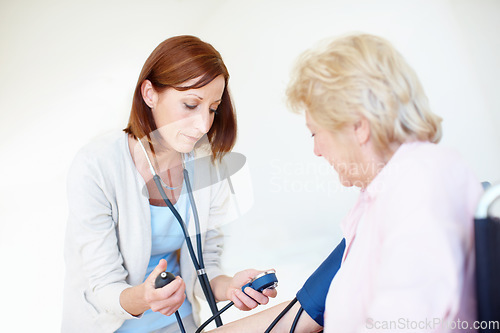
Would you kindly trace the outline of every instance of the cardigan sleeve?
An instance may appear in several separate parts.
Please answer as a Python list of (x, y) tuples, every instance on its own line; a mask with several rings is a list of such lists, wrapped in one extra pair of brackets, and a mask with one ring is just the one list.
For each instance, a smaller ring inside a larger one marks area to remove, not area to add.
[(67, 229), (68, 239), (71, 244), (75, 258), (70, 258), (66, 260), (77, 260), (82, 274), (88, 282), (87, 300), (97, 311), (115, 315), (122, 319), (134, 318), (122, 308), (119, 300), (121, 292), (131, 286), (124, 281), (128, 274), (123, 265), (123, 259), (119, 249), (117, 235), (117, 226), (112, 215), (112, 198), (106, 192), (106, 178), (102, 169), (95, 157), (84, 149), (78, 153), (68, 173), (67, 185), (69, 217)]

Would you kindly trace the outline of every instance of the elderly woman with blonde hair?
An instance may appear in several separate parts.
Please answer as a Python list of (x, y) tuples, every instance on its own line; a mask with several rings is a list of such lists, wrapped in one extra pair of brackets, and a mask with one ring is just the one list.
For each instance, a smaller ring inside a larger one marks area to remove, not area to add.
[[(330, 284), (323, 304), (324, 315), (320, 323), (305, 308), (296, 325), (296, 332), (343, 332), (397, 331), (448, 332), (466, 327), (472, 332), (475, 315), (473, 213), (482, 191), (480, 184), (464, 161), (454, 152), (437, 144), (442, 136), (441, 118), (431, 112), (427, 98), (415, 73), (390, 43), (379, 37), (363, 34), (343, 36), (306, 52), (298, 60), (287, 91), (288, 101), (293, 110), (305, 113), (306, 124), (314, 138), (314, 153), (325, 158), (337, 172), (342, 185), (360, 187), (360, 195), (355, 205), (341, 223), (345, 246), (340, 265)], [(270, 309), (227, 325), (228, 332), (238, 327), (238, 332), (263, 332), (276, 315), (287, 306), (287, 302)], [(288, 332), (301, 304), (299, 300), (271, 332)]]

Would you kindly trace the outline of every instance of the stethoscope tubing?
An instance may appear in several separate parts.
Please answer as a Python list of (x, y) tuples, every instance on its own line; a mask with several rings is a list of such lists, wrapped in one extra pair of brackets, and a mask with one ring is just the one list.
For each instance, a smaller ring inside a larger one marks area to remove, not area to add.
[(218, 318), (220, 318), (220, 315), (232, 306), (234, 305), (234, 302), (231, 301), (225, 306), (211, 317), (208, 319), (200, 326), (198, 328), (195, 332), (196, 333), (200, 333), (209, 323)]
[[(180, 215), (168, 198), (162, 186), (160, 177), (157, 174), (152, 164), (141, 140), (137, 138), (138, 143), (143, 151), (149, 165), (150, 170), (157, 188), (159, 191), (162, 198), (169, 208), (179, 223), (186, 241), (186, 244), (191, 258), (197, 272), (198, 278), (205, 297), (214, 316), (218, 311), (214, 295), (207, 275), (206, 275), (203, 257), (201, 238), (201, 233), (199, 219), (193, 194), (188, 172), (186, 169), (183, 160), (183, 173), (187, 190), (193, 213), (193, 217), (195, 222), (198, 258), (196, 257), (192, 243), (185, 223)], [(222, 326), (222, 321), (220, 317), (216, 317), (215, 320), (217, 327)]]
[(271, 331), (281, 319), (293, 306), (297, 301), (297, 300), (296, 296), (287, 306), (274, 320), (266, 330), (264, 333), (270, 333)]
[[(171, 202), (168, 198), (165, 192), (162, 187), (160, 177), (156, 174), (152, 177), (159, 191), (162, 198), (175, 217), (179, 223), (186, 241), (186, 244), (189, 252), (192, 259), (195, 258), (194, 250), (193, 247), (192, 242), (188, 234), (187, 228), (185, 224), (180, 215)], [(201, 268), (197, 260), (192, 260), (196, 270), (199, 271)]]
[(199, 266), (204, 268), (204, 263), (201, 242), (201, 233), (199, 221), (199, 216), (198, 216), (196, 204), (192, 193), (192, 189), (188, 172), (184, 166), (183, 171), (183, 173), (188, 194), (191, 206), (192, 206), (193, 216), (195, 221), (196, 233), (196, 238), (198, 246), (197, 245)]
[(294, 332), (296, 328), (301, 315), (303, 313), (304, 309), (301, 307), (300, 307), (296, 315), (290, 330), (290, 333), (294, 333)]
[[(161, 178), (155, 173), (153, 178), (162, 198), (169, 208), (179, 223), (183, 232), (188, 250), (194, 266), (197, 272), (199, 281), (212, 313), (215, 315), (218, 311), (214, 296), (206, 273), (204, 267), (203, 259), (199, 262), (195, 255), (193, 246), (187, 230), (187, 226), (178, 212), (168, 198), (161, 184)], [(201, 238), (198, 215), (195, 204), (192, 208), (197, 232), (197, 249), (199, 254), (199, 258), (203, 258), (202, 251)], [(185, 183), (188, 188), (188, 193), (191, 203), (195, 203), (190, 184), (188, 187), (189, 182), (190, 183), (188, 174), (186, 169), (184, 168), (183, 172), (185, 177)], [(222, 320), (218, 316), (215, 320), (217, 327), (222, 326)]]
[[(210, 285), (209, 280), (204, 268), (203, 254), (201, 242), (201, 233), (199, 219), (188, 172), (183, 162), (183, 174), (192, 210), (195, 223), (198, 258), (195, 256), (194, 248), (185, 223), (180, 215), (167, 196), (162, 186), (160, 177), (156, 174), (148, 155), (141, 141), (137, 139), (147, 159), (156, 186), (159, 191), (162, 198), (169, 208), (180, 225), (183, 233), (190, 256), (197, 272), (198, 278), (203, 291), (212, 312), (213, 316), (206, 321), (197, 329), (195, 333), (201, 332), (211, 321), (215, 320), (217, 327), (223, 326), (220, 315), (235, 304), (231, 301), (219, 311), (216, 304), (214, 295)], [(295, 297), (270, 325), (264, 333), (270, 332), (278, 322), (293, 306), (298, 301)], [(294, 332), (303, 311), (301, 306), (295, 317), (291, 328), (290, 333)], [(178, 311), (175, 314), (181, 333), (185, 333), (185, 329), (183, 325), (182, 320)]]
[(175, 314), (176, 319), (178, 323), (178, 325), (180, 329), (181, 333), (186, 333), (182, 320), (178, 311), (176, 311)]

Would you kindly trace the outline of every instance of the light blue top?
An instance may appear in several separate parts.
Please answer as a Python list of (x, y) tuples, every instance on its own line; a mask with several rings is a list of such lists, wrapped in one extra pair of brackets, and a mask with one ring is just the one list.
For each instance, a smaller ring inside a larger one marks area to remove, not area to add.
[[(152, 239), (152, 244), (151, 255), (145, 278), (145, 280), (158, 264), (161, 259), (167, 260), (167, 270), (175, 275), (179, 275), (180, 269), (176, 251), (180, 249), (185, 239), (179, 223), (171, 211), (167, 206), (156, 206), (150, 205), (151, 217)], [(148, 310), (139, 318), (126, 320), (120, 328), (115, 332), (124, 333), (136, 333), (149, 332), (166, 327), (176, 322), (175, 315), (167, 316), (160, 313)], [(185, 184), (183, 182), (183, 188), (179, 199), (174, 206), (187, 225), (190, 217), (190, 203)], [(187, 298), (178, 310), (181, 317), (184, 318), (192, 313), (192, 308)]]

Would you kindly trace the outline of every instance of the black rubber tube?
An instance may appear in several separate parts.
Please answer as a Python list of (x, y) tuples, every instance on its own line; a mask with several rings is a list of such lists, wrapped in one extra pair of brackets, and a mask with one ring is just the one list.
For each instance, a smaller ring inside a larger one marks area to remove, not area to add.
[(281, 319), (293, 306), (297, 301), (297, 298), (294, 298), (288, 305), (275, 319), (271, 324), (266, 330), (265, 333), (270, 333), (271, 331)]
[[(213, 315), (215, 315), (218, 311), (214, 296), (206, 273), (199, 274), (200, 269), (204, 269), (204, 265), (200, 265), (196, 257), (192, 243), (188, 233), (187, 227), (184, 221), (167, 196), (161, 184), (161, 180), (158, 175), (154, 175), (153, 178), (160, 193), (163, 199), (179, 223), (185, 238), (187, 247), (194, 266), (198, 274), (198, 278), (206, 299)], [(199, 232), (199, 223), (196, 223), (198, 248), (198, 252), (202, 262), (203, 259), (201, 247), (201, 236)], [(215, 319), (217, 327), (223, 326), (222, 320), (219, 317)], [(198, 217), (195, 206), (193, 206), (193, 213), (196, 221), (198, 221)], [(191, 191), (190, 193), (190, 201), (194, 202)], [(188, 176), (186, 183), (187, 185), (189, 182), (189, 178)], [(188, 191), (192, 188), (189, 185)]]
[(302, 313), (305, 310), (301, 307), (300, 307), (295, 318), (291, 328), (290, 333), (294, 333), (295, 330), (298, 322)]
[(182, 320), (178, 311), (176, 311), (175, 314), (177, 320), (181, 333), (186, 333), (185, 329), (183, 325)]
[(218, 317), (224, 312), (231, 307), (231, 306), (235, 304), (232, 301), (229, 303), (219, 311), (202, 324), (195, 332), (195, 333), (199, 333), (211, 322)]

